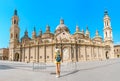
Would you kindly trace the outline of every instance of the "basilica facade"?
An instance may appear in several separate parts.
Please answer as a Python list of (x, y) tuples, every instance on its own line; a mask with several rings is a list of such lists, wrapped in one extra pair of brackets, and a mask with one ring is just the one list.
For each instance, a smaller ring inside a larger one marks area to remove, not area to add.
[(19, 38), (20, 36), (19, 18), (17, 12), (15, 9), (14, 14), (11, 20), (12, 23), (10, 28), (10, 32), (9, 51), (9, 60), (13, 61), (32, 62), (53, 62), (54, 60), (54, 52), (57, 46), (59, 48), (62, 55), (62, 62), (74, 61), (75, 62), (85, 61), (98, 60), (102, 60), (107, 59), (114, 58), (114, 47), (113, 43), (112, 30), (111, 25), (110, 18), (107, 11), (104, 12), (103, 22), (104, 26), (103, 29), (104, 38), (102, 38), (99, 34), (98, 30), (97, 29), (94, 38), (90, 38), (90, 33), (87, 27), (84, 33), (84, 30), (79, 30), (79, 25), (72, 29), (76, 29), (76, 33), (75, 31), (74, 34), (70, 34), (70, 32), (68, 28), (65, 24), (63, 19), (60, 19), (60, 22), (58, 26), (56, 27), (55, 32), (56, 33), (51, 33), (49, 24), (46, 27), (46, 31), (43, 33), (41, 29), (39, 35), (36, 35), (36, 31), (34, 27), (34, 31), (32, 33), (32, 37), (29, 37), (28, 34), (27, 29), (24, 33), (24, 36), (21, 38)]

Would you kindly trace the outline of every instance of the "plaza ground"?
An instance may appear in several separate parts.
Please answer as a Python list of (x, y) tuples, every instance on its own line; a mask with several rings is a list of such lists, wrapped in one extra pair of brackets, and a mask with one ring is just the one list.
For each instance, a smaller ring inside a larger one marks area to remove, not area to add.
[(55, 75), (55, 65), (52, 63), (46, 63), (48, 64), (42, 63), (26, 63), (18, 62), (4, 61), (0, 61), (0, 81), (120, 81), (120, 59), (110, 59), (108, 60), (98, 61), (80, 62), (75, 63), (75, 62), (62, 63), (61, 68), (61, 74), (60, 78), (56, 78)]

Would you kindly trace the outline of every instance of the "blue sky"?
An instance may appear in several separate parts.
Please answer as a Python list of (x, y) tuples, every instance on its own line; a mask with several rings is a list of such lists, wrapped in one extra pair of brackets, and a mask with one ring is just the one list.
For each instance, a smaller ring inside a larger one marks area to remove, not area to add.
[(120, 43), (120, 21), (120, 9), (119, 11), (120, 5), (119, 6), (120, 2), (119, 0), (0, 0), (0, 48), (7, 47), (9, 47), (9, 33), (11, 25), (11, 19), (13, 15), (14, 10), (17, 9), (19, 18), (20, 18), (19, 26), (20, 28), (20, 36), (21, 38), (24, 34), (24, 32), (27, 28), (30, 37), (32, 36), (32, 32), (35, 25), (37, 33), (38, 35), (41, 28), (45, 33), (46, 25), (49, 24), (50, 26), (51, 32), (55, 33), (54, 32), (56, 27), (59, 23), (60, 18), (63, 18), (70, 31), (72, 35), (75, 31), (76, 25), (79, 25), (81, 31), (83, 28), (85, 32), (86, 30), (86, 26), (88, 26), (90, 33), (91, 38), (93, 38), (95, 34), (96, 29), (99, 30), (100, 35), (103, 37), (103, 23), (104, 11), (107, 10), (111, 19), (111, 23), (113, 31), (113, 35), (114, 43), (116, 44)]

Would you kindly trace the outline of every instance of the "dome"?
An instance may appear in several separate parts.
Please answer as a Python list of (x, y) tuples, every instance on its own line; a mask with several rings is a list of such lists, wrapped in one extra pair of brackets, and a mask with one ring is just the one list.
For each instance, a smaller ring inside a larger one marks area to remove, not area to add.
[(64, 29), (64, 30), (67, 29), (68, 30), (67, 26), (63, 24), (59, 24), (56, 28), (56, 30), (61, 29), (61, 30)]
[(31, 40), (31, 39), (28, 35), (27, 29), (24, 33), (24, 35), (21, 39), (21, 41), (26, 40)]
[(21, 39), (21, 41), (26, 40), (26, 39), (31, 40), (31, 38), (25, 35), (25, 37), (24, 35)]
[(102, 37), (100, 36), (95, 36), (93, 39), (93, 40), (98, 41), (102, 41)]
[(69, 30), (65, 24), (64, 25), (64, 20), (62, 19), (61, 18), (60, 23), (56, 28), (56, 31), (54, 32), (59, 33), (64, 31), (69, 32)]

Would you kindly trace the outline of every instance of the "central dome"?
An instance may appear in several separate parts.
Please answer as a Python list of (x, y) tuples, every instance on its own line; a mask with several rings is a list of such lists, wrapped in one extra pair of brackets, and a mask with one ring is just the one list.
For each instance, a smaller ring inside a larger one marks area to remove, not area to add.
[(64, 25), (64, 20), (62, 19), (60, 19), (60, 23), (56, 28), (56, 29), (55, 33), (58, 34), (64, 31), (69, 32), (69, 30), (65, 24)]

